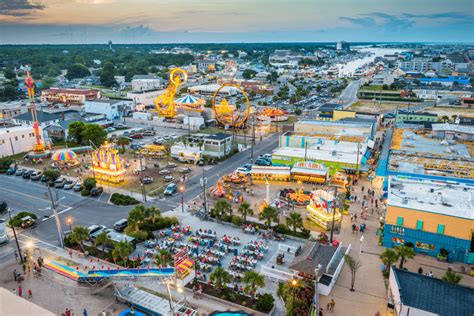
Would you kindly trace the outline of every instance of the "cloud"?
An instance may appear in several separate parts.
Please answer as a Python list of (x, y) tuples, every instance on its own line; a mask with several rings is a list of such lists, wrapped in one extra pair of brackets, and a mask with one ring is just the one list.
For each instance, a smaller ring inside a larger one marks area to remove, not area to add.
[(78, 3), (89, 4), (108, 4), (113, 3), (119, 1), (117, 0), (76, 0), (74, 1)]
[(41, 10), (45, 8), (45, 6), (28, 0), (2, 0), (0, 3), (0, 15), (15, 16), (23, 16), (28, 15), (34, 11)]

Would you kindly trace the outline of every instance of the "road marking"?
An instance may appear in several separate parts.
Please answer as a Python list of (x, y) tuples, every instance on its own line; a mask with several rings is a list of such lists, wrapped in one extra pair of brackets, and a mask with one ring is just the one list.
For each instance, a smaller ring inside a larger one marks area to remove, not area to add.
[[(58, 211), (58, 215), (59, 215), (68, 211), (72, 210), (73, 208), (74, 207), (69, 207), (65, 209), (59, 212)], [(54, 214), (52, 214), (47, 218), (45, 218), (41, 221), (44, 222), (55, 217)]]
[(21, 195), (31, 198), (43, 201), (49, 201), (49, 199), (44, 198), (40, 198), (35, 196), (24, 193), (18, 191), (6, 189), (7, 188), (2, 188), (2, 190)]

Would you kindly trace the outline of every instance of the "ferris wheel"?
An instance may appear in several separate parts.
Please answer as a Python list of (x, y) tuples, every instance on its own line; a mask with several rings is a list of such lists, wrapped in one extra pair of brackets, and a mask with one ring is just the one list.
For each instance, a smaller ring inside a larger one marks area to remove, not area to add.
[[(227, 127), (239, 127), (243, 125), (249, 116), (251, 107), (249, 99), (245, 91), (241, 87), (240, 85), (229, 83), (225, 83), (218, 88), (214, 94), (212, 101), (213, 110), (215, 115), (216, 120), (223, 125)], [(219, 94), (225, 87), (234, 88), (243, 96), (243, 100), (240, 101), (242, 102), (236, 101), (234, 105), (230, 103), (224, 96), (219, 103), (217, 103), (217, 99), (219, 96)]]
[(174, 118), (176, 115), (175, 107), (174, 98), (180, 86), (187, 82), (187, 72), (180, 68), (174, 68), (170, 73), (169, 79), (169, 83), (164, 93), (156, 98), (155, 103), (156, 108), (159, 114), (167, 118)]

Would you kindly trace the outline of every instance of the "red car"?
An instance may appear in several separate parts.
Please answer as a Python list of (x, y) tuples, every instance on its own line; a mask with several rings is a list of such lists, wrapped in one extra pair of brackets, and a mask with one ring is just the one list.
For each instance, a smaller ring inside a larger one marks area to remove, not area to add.
[(143, 134), (141, 133), (137, 133), (130, 135), (130, 138), (135, 139), (141, 139), (143, 138)]

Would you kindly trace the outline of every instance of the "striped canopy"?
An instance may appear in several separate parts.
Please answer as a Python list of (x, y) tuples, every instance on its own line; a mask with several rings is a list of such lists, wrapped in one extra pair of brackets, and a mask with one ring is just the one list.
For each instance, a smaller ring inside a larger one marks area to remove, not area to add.
[(176, 104), (187, 105), (196, 105), (203, 104), (205, 100), (198, 98), (188, 94), (184, 96), (180, 98), (175, 101)]
[(52, 160), (55, 161), (69, 161), (75, 159), (77, 156), (73, 151), (69, 150), (58, 150), (60, 151), (56, 151), (52, 156)]

